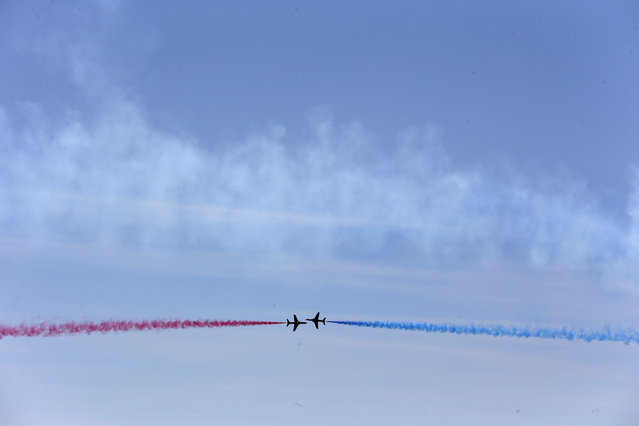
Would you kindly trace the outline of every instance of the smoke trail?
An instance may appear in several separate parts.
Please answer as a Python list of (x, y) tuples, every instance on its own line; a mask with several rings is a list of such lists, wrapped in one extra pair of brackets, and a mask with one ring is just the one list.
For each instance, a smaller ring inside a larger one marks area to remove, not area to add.
[(16, 326), (4, 325), (0, 324), (0, 339), (8, 336), (17, 337), (45, 337), (67, 335), (115, 332), (196, 328), (231, 327), (282, 324), (284, 322), (258, 321), (238, 321), (228, 320), (224, 321), (214, 320), (164, 320), (120, 321), (109, 320), (97, 322), (67, 322), (63, 323), (45, 322), (34, 325), (21, 324)]
[(512, 327), (497, 325), (478, 325), (424, 323), (364, 321), (326, 321), (332, 323), (364, 327), (410, 330), (419, 330), (429, 332), (479, 335), (504, 336), (523, 338), (535, 338), (556, 339), (592, 341), (618, 341), (627, 344), (631, 342), (639, 343), (639, 332), (632, 330), (614, 330), (607, 327), (601, 330), (594, 330), (559, 328), (548, 328)]

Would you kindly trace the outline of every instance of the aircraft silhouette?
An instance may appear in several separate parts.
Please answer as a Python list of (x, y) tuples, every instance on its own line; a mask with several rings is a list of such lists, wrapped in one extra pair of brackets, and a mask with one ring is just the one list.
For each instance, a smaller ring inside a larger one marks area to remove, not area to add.
[(293, 324), (293, 331), (295, 332), (297, 328), (300, 324), (306, 324), (306, 322), (299, 321), (296, 315), (294, 313), (294, 321), (289, 321), (291, 320), (287, 319), (287, 327), (292, 324)]
[(306, 320), (314, 323), (317, 330), (319, 328), (318, 325), (320, 322), (325, 325), (326, 317), (325, 317), (321, 320), (319, 319), (320, 313), (321, 312), (318, 312), (315, 317), (311, 319), (307, 318)]

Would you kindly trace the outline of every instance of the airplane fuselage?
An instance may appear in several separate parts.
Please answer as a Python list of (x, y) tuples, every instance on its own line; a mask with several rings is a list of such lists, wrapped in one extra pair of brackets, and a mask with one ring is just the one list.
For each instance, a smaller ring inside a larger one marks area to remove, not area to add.
[(321, 323), (325, 325), (326, 317), (325, 317), (321, 320), (319, 319), (320, 313), (319, 311), (314, 318), (310, 319), (307, 318), (307, 321), (309, 321), (313, 322), (317, 330), (319, 327), (319, 323)]
[(293, 331), (296, 331), (297, 327), (301, 324), (305, 324), (307, 323), (303, 321), (299, 321), (295, 314), (294, 316), (294, 320), (292, 321), (291, 322), (288, 318), (287, 321), (287, 327), (292, 324), (293, 326)]

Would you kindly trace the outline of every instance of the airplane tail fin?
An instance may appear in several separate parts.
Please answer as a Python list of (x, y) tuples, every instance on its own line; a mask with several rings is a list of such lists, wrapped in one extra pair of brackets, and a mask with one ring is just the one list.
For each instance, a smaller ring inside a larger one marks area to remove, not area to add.
[(291, 323), (289, 319), (287, 319), (287, 328)]
[(326, 317), (325, 317), (319, 322), (322, 322), (325, 326)]

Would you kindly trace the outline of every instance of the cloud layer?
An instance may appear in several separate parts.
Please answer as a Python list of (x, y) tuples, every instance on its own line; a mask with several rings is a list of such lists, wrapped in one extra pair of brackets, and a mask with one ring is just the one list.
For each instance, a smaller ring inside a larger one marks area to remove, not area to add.
[(54, 122), (34, 104), (24, 104), (17, 118), (3, 111), (0, 130), (2, 155), (0, 192), (1, 218), (5, 231), (35, 238), (73, 239), (100, 244), (204, 246), (239, 251), (412, 258), (427, 262), (470, 260), (493, 261), (520, 259), (533, 264), (583, 267), (613, 265), (628, 276), (638, 250), (639, 197), (636, 192), (629, 200), (629, 226), (617, 222), (594, 203), (588, 193), (567, 179), (545, 179), (543, 185), (526, 176), (479, 168), (467, 169), (456, 167), (443, 148), (437, 127), (426, 126), (404, 130), (393, 141), (381, 141), (357, 123), (340, 125), (320, 111), (310, 117), (304, 135), (288, 135), (285, 126), (269, 125), (263, 131), (238, 140), (203, 144), (195, 140), (158, 131), (146, 120), (142, 111), (133, 102), (123, 99), (104, 103), (97, 114), (89, 118), (71, 111), (62, 119)]
[(629, 197), (627, 218), (623, 222), (598, 205), (595, 198), (570, 178), (540, 177), (488, 167), (461, 167), (446, 153), (438, 126), (426, 125), (402, 130), (391, 140), (382, 140), (358, 123), (338, 123), (322, 110), (311, 114), (303, 133), (291, 134), (283, 124), (273, 124), (237, 140), (202, 140), (158, 130), (124, 88), (113, 82), (103, 64), (101, 43), (113, 32), (118, 15), (110, 7), (99, 12), (101, 26), (88, 38), (81, 38), (58, 27), (48, 29), (43, 39), (34, 30), (18, 48), (64, 70), (67, 80), (85, 96), (88, 107), (53, 114), (34, 101), (0, 109), (0, 221), (4, 234), (33, 239), (73, 240), (91, 244), (212, 248), (242, 253), (371, 258), (379, 260), (407, 260), (429, 265), (469, 261), (492, 264), (515, 261), (536, 265), (595, 269), (607, 281), (634, 289), (638, 281), (639, 239), (639, 173), (635, 173), (635, 192)]

